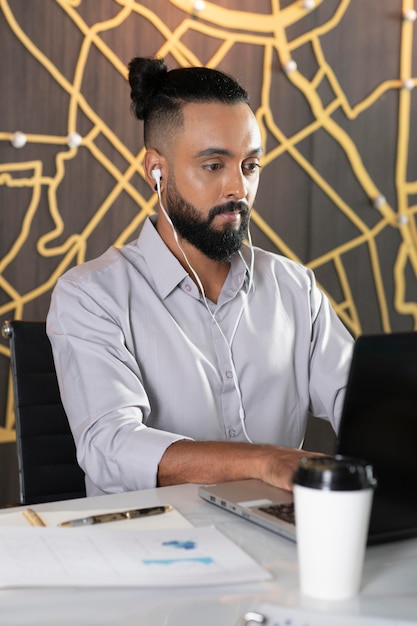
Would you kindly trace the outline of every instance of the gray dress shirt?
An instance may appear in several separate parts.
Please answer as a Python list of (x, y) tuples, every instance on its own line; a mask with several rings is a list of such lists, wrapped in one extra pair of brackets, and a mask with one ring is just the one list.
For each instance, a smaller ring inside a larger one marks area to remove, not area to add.
[(156, 487), (158, 464), (167, 447), (179, 439), (246, 441), (242, 420), (242, 406), (247, 434), (251, 441), (297, 447), (302, 444), (309, 410), (316, 416), (328, 418), (337, 432), (352, 349), (352, 339), (317, 286), (310, 270), (283, 257), (255, 248), (253, 287), (247, 298), (250, 251), (246, 246), (234, 257), (217, 304), (203, 301), (194, 282), (162, 241), (150, 217), (137, 240), (121, 249), (111, 248), (98, 258), (72, 269), (59, 279), (54, 291), (47, 321), (63, 403), (75, 438), (79, 463), (86, 473), (87, 494), (91, 495)]

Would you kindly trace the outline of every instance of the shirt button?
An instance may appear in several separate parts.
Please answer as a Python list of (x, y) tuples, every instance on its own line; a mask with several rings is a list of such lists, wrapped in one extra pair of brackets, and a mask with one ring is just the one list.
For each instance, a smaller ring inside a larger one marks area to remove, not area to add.
[(231, 437), (235, 437), (236, 435), (237, 434), (235, 429), (229, 429), (229, 436)]
[(226, 378), (231, 379), (233, 378), (233, 372), (230, 370), (228, 370), (224, 373), (226, 374)]
[(191, 285), (187, 284), (186, 284), (184, 288), (185, 288), (185, 291), (189, 292), (187, 293), (191, 292), (192, 288)]

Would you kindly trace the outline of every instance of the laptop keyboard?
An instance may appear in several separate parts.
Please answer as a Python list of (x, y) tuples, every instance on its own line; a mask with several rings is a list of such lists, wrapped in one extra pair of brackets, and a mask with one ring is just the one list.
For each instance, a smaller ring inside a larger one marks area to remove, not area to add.
[(282, 520), (291, 524), (295, 525), (295, 519), (294, 502), (290, 502), (292, 503), (278, 504), (263, 506), (259, 507), (259, 510), (271, 515)]

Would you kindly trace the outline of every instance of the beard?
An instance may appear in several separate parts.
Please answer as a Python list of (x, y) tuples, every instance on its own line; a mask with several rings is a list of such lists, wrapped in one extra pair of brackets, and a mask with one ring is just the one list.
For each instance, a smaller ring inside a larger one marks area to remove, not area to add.
[[(180, 194), (174, 182), (169, 179), (167, 183), (167, 210), (170, 218), (178, 234), (212, 260), (225, 262), (230, 260), (240, 249), (248, 227), (250, 215), (249, 205), (244, 201), (231, 201), (211, 208), (207, 218), (203, 219), (195, 206), (187, 202)], [(213, 228), (212, 223), (215, 217), (221, 213), (239, 211), (241, 216), (238, 228), (230, 223), (226, 223), (221, 231)]]

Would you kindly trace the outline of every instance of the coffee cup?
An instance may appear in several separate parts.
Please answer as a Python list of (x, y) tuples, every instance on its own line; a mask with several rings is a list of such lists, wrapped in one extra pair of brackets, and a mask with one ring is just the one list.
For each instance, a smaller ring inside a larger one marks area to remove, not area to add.
[(330, 457), (322, 456), (303, 458), (294, 476), (294, 493), (297, 547), (301, 591), (308, 596), (325, 600), (340, 600), (349, 598), (357, 594), (360, 588), (374, 490), (376, 482), (372, 466), (364, 461), (340, 455)]

